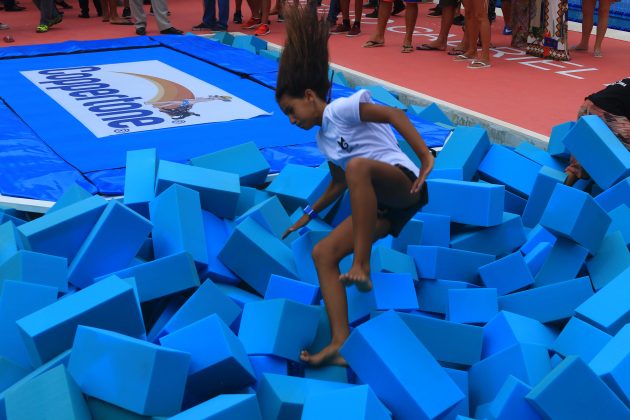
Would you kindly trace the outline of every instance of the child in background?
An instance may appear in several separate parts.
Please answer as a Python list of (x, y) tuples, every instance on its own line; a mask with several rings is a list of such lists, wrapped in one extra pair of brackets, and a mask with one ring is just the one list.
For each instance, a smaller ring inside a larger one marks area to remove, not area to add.
[[(332, 338), (330, 344), (315, 355), (305, 350), (300, 355), (302, 361), (312, 365), (338, 364), (343, 366), (346, 362), (338, 351), (349, 335), (346, 292), (344, 286), (355, 286), (362, 291), (369, 291), (372, 286), (370, 278), (370, 259), (372, 243), (388, 234), (397, 236), (405, 224), (427, 201), (426, 179), (433, 166), (433, 156), (405, 113), (399, 109), (375, 104), (367, 91), (362, 90), (346, 98), (340, 98), (328, 104), (327, 97), (331, 87), (328, 77), (328, 24), (306, 8), (290, 7), (285, 13), (287, 36), (279, 67), (276, 91), (276, 101), (292, 123), (306, 130), (320, 125), (317, 137), (318, 147), (328, 160), (332, 180), (322, 196), (304, 209), (304, 215), (286, 231), (284, 236), (301, 228), (349, 189), (352, 213), (315, 246), (312, 253), (330, 323)], [(391, 129), (390, 124), (404, 137), (421, 161), (421, 170), (402, 152)], [(352, 268), (346, 273), (340, 274), (339, 262), (353, 251), (354, 257)]]

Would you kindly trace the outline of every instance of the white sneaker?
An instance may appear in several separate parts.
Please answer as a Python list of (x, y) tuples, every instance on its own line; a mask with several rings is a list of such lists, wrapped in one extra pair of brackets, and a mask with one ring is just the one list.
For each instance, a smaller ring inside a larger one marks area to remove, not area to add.
[(10, 26), (6, 24), (2, 23), (0, 23), (0, 30), (3, 30), (10, 29)]

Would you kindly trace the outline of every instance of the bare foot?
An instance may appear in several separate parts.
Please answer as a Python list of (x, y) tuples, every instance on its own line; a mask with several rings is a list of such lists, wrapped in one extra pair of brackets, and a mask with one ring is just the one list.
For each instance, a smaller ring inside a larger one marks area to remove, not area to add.
[(593, 53), (594, 57), (597, 58), (602, 58), (603, 56), (603, 55), (600, 49), (595, 49)]
[(346, 361), (338, 352), (339, 348), (330, 344), (316, 354), (311, 354), (305, 350), (301, 351), (300, 356), (300, 360), (310, 365), (315, 367), (331, 365), (335, 365), (340, 366), (347, 367), (348, 365)]
[(586, 46), (581, 44), (577, 44), (577, 45), (572, 46), (568, 49), (571, 51), (586, 51), (588, 50), (588, 46), (586, 44)]
[(359, 291), (365, 292), (369, 292), (372, 288), (372, 284), (369, 273), (369, 270), (364, 270), (358, 267), (353, 266), (348, 272), (340, 275), (339, 279), (342, 283), (348, 287), (354, 284)]

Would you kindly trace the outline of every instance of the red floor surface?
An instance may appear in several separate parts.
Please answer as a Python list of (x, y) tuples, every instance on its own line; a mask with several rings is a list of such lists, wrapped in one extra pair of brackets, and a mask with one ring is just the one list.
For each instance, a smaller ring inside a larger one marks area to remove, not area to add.
[[(501, 34), (503, 23), (499, 16), (493, 27), (492, 42), (497, 47), (493, 49), (492, 69), (466, 69), (466, 62), (455, 62), (445, 52), (431, 51), (415, 51), (410, 54), (401, 54), (404, 25), (404, 11), (400, 16), (390, 18), (385, 47), (368, 49), (361, 47), (375, 29), (376, 19), (363, 18), (363, 33), (354, 39), (339, 34), (331, 37), (331, 61), (343, 66), (504, 121), (547, 136), (554, 125), (574, 119), (578, 108), (585, 96), (602, 88), (604, 84), (629, 76), (628, 61), (630, 43), (606, 38), (603, 47), (604, 58), (596, 59), (589, 53), (575, 53), (571, 62), (555, 62), (527, 56), (521, 51), (509, 48), (510, 38)], [(66, 11), (64, 22), (45, 34), (34, 33), (38, 22), (38, 12), (32, 3), (22, 2), (28, 9), (22, 12), (0, 12), (0, 22), (9, 24), (12, 29), (0, 31), (0, 36), (12, 35), (16, 42), (2, 44), (8, 46), (62, 42), (68, 40), (87, 40), (134, 36), (134, 27), (113, 25), (101, 22), (100, 18), (80, 19), (76, 0), (70, 0), (74, 8)], [(172, 25), (187, 31), (201, 20), (202, 0), (181, 0), (170, 2)], [(415, 46), (431, 40), (437, 33), (440, 19), (427, 17), (429, 4), (421, 4), (414, 40)], [(272, 19), (272, 33), (263, 38), (271, 43), (282, 44), (284, 37), (283, 23), (275, 23), (275, 15)], [(462, 36), (462, 28), (455, 25), (451, 31), (451, 44), (455, 44)], [(153, 19), (148, 16), (148, 35), (158, 34)], [(570, 45), (578, 41), (579, 32), (570, 32)], [(230, 23), (230, 31), (241, 31), (240, 25)], [(244, 9), (245, 19), (250, 11)]]

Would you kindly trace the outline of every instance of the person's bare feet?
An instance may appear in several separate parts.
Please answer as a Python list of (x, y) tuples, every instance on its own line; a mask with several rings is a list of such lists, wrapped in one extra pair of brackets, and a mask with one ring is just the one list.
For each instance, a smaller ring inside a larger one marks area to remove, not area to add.
[(340, 274), (339, 280), (347, 287), (354, 284), (359, 291), (365, 292), (369, 292), (372, 288), (372, 283), (370, 278), (370, 274), (369, 270), (363, 269), (357, 266), (353, 266), (347, 273)]
[(594, 48), (593, 56), (596, 58), (602, 58), (603, 56), (601, 50), (596, 48), (595, 50)]
[(311, 355), (307, 350), (302, 350), (300, 354), (300, 360), (314, 367), (333, 365), (347, 367), (348, 365), (346, 361), (339, 352), (339, 348), (331, 343), (319, 352)]
[(587, 51), (588, 49), (588, 45), (578, 44), (573, 46), (572, 46), (568, 49), (571, 51)]

